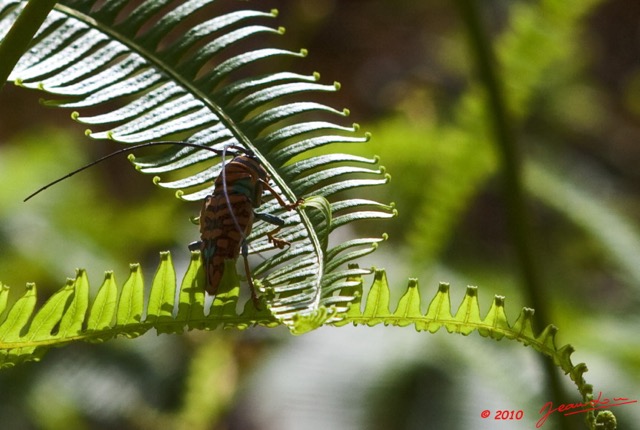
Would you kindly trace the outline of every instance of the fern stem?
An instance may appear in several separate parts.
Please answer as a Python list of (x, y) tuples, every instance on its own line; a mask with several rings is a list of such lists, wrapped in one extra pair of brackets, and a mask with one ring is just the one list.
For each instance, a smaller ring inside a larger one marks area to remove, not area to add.
[(457, 0), (468, 32), (470, 45), (481, 80), (486, 89), (488, 118), (491, 122), (498, 153), (501, 158), (502, 179), (506, 208), (506, 215), (521, 272), (522, 280), (531, 305), (536, 311), (537, 329), (540, 330), (549, 323), (541, 292), (541, 284), (533, 253), (530, 217), (527, 211), (525, 193), (523, 186), (522, 164), (515, 134), (511, 125), (501, 86), (498, 78), (491, 44), (483, 28), (475, 0)]
[(27, 49), (31, 41), (51, 10), (56, 5), (56, 0), (30, 0), (26, 5), (13, 25), (5, 37), (0, 43), (0, 76), (0, 90), (3, 88), (9, 75), (21, 57)]
[[(496, 68), (496, 62), (489, 37), (483, 27), (478, 5), (476, 0), (456, 0), (459, 10), (468, 34), (470, 49), (474, 58), (479, 76), (486, 90), (487, 106), (497, 148), (501, 163), (503, 188), (505, 200), (507, 221), (520, 269), (523, 284), (527, 298), (536, 311), (538, 332), (550, 322), (543, 297), (543, 291), (533, 250), (533, 239), (530, 216), (527, 210), (523, 180), (521, 156), (514, 131), (511, 125), (503, 92)], [(549, 390), (554, 402), (558, 405), (566, 397), (560, 384), (559, 377), (553, 364), (548, 358), (544, 357), (543, 365), (546, 373)], [(568, 429), (569, 420), (558, 420), (559, 428)]]

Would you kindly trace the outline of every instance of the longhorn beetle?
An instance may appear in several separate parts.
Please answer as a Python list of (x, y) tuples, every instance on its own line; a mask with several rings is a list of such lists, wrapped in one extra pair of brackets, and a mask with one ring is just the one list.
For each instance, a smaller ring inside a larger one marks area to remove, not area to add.
[[(251, 291), (251, 296), (255, 306), (259, 307), (256, 292), (252, 280), (248, 263), (248, 247), (247, 238), (252, 228), (254, 217), (275, 225), (275, 229), (267, 234), (268, 240), (276, 247), (282, 249), (290, 243), (274, 236), (285, 223), (281, 218), (268, 214), (255, 212), (254, 208), (261, 207), (264, 188), (269, 190), (281, 206), (288, 210), (294, 209), (302, 203), (301, 198), (292, 204), (287, 204), (269, 184), (269, 176), (255, 155), (238, 146), (229, 146), (246, 152), (245, 155), (236, 154), (230, 162), (223, 166), (220, 174), (216, 180), (213, 193), (205, 198), (200, 217), (201, 240), (188, 245), (191, 250), (201, 249), (207, 283), (207, 290), (210, 294), (215, 295), (224, 273), (225, 259), (236, 260), (241, 252), (243, 257), (245, 270)], [(223, 157), (227, 147), (223, 151)]]
[[(24, 199), (25, 202), (51, 186), (111, 157), (147, 146), (172, 145), (179, 145), (211, 151), (223, 156), (221, 172), (215, 181), (213, 193), (205, 198), (200, 215), (200, 226), (201, 240), (190, 244), (189, 250), (201, 250), (206, 280), (205, 291), (214, 296), (224, 275), (225, 260), (230, 259), (236, 260), (242, 254), (248, 283), (251, 290), (251, 297), (255, 307), (259, 309), (259, 302), (251, 276), (248, 261), (248, 248), (247, 237), (250, 233), (255, 218), (277, 226), (267, 234), (268, 240), (277, 248), (282, 249), (290, 243), (275, 236), (284, 224), (284, 220), (276, 216), (254, 211), (262, 205), (262, 196), (265, 189), (269, 190), (283, 208), (290, 210), (297, 208), (304, 200), (298, 199), (294, 204), (287, 204), (282, 198), (269, 184), (270, 176), (252, 152), (236, 145), (230, 145), (221, 150), (190, 142), (174, 141), (149, 142), (118, 150), (71, 172), (39, 189)], [(226, 164), (225, 159), (229, 147), (245, 153), (229, 153), (235, 157)]]

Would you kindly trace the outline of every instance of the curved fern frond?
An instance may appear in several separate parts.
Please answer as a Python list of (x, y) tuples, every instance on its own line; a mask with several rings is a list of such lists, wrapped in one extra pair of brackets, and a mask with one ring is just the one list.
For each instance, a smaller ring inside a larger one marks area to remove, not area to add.
[[(339, 153), (320, 155), (318, 150), (332, 144), (363, 143), (370, 137), (358, 131), (358, 125), (346, 126), (332, 122), (343, 121), (349, 112), (301, 99), (314, 93), (338, 91), (339, 84), (319, 84), (319, 74), (303, 75), (285, 71), (256, 76), (244, 71), (253, 63), (304, 57), (307, 53), (271, 48), (247, 48), (242, 41), (258, 36), (283, 34), (283, 29), (261, 24), (277, 15), (276, 11), (237, 10), (206, 19), (205, 9), (214, 1), (192, 0), (181, 3), (167, 0), (144, 1), (131, 12), (124, 1), (68, 0), (59, 2), (10, 76), (19, 86), (47, 91), (57, 97), (47, 105), (75, 109), (99, 108), (101, 114), (72, 114), (76, 120), (102, 129), (87, 133), (94, 139), (111, 139), (125, 144), (179, 139), (220, 149), (232, 144), (254, 152), (272, 178), (272, 187), (290, 202), (314, 196), (330, 202), (331, 223), (317, 210), (286, 211), (270, 196), (259, 211), (281, 217), (286, 223), (281, 237), (292, 244), (255, 269), (256, 286), (272, 296), (268, 306), (277, 319), (293, 328), (295, 315), (316, 315), (323, 306), (334, 305), (336, 316), (345, 310), (350, 297), (335, 298), (334, 293), (341, 290), (348, 277), (360, 274), (363, 270), (339, 269), (338, 265), (374, 250), (379, 239), (370, 239), (351, 246), (326, 249), (326, 235), (342, 226), (361, 219), (382, 219), (394, 216), (394, 207), (349, 197), (349, 193), (360, 188), (385, 184), (389, 178), (376, 160)], [(131, 159), (141, 173), (171, 175), (171, 180), (153, 180), (162, 187), (175, 190), (179, 197), (188, 201), (200, 200), (210, 193), (222, 166), (220, 157), (212, 152), (177, 146), (161, 153)], [(23, 7), (24, 1), (0, 0), (0, 39)], [(271, 248), (264, 234), (270, 228), (262, 221), (257, 221), (249, 238), (253, 253)], [(196, 23), (187, 30), (180, 24), (186, 21)], [(134, 314), (121, 316), (125, 321)]]
[[(117, 336), (137, 337), (154, 328), (158, 333), (180, 333), (185, 329), (212, 330), (220, 327), (243, 329), (256, 325), (275, 326), (281, 322), (266, 309), (258, 311), (249, 299), (239, 311), (239, 280), (221, 289), (209, 307), (205, 308), (204, 277), (199, 252), (192, 252), (190, 264), (178, 288), (170, 254), (164, 251), (152, 282), (148, 297), (144, 297), (145, 286), (139, 265), (131, 264), (129, 277), (122, 287), (118, 287), (111, 272), (107, 272), (97, 295), (90, 305), (89, 284), (85, 271), (79, 270), (75, 279), (71, 279), (36, 312), (36, 287), (30, 284), (23, 296), (7, 309), (8, 287), (0, 288), (0, 311), (6, 311), (6, 317), (0, 325), (0, 367), (9, 367), (28, 360), (39, 360), (50, 347), (63, 345), (76, 341), (102, 342)], [(574, 350), (569, 344), (558, 348), (555, 341), (557, 329), (550, 325), (537, 335), (532, 330), (533, 309), (524, 308), (512, 326), (506, 317), (504, 297), (496, 295), (487, 314), (481, 317), (477, 287), (469, 287), (458, 309), (452, 313), (448, 284), (441, 284), (424, 314), (417, 280), (411, 279), (407, 289), (392, 312), (389, 288), (384, 270), (376, 270), (374, 281), (363, 299), (363, 278), (352, 273), (369, 273), (351, 264), (349, 275), (342, 281), (333, 302), (307, 314), (296, 314), (292, 319), (293, 333), (303, 333), (327, 324), (338, 326), (349, 324), (371, 326), (380, 324), (404, 327), (413, 325), (417, 331), (436, 332), (444, 327), (448, 332), (468, 335), (475, 331), (485, 338), (515, 340), (551, 358), (576, 384), (585, 404), (593, 399), (593, 388), (582, 378), (587, 369), (583, 363), (574, 366), (570, 358)], [(590, 424), (596, 419), (592, 411), (587, 414)], [(349, 304), (347, 298), (352, 296), (358, 298)], [(338, 308), (349, 309), (339, 315)], [(347, 274), (339, 273), (336, 277), (342, 279)]]
[(505, 310), (505, 297), (496, 295), (488, 312), (483, 318), (480, 312), (477, 287), (469, 286), (460, 305), (454, 314), (451, 310), (449, 284), (441, 283), (435, 296), (429, 304), (425, 314), (421, 311), (422, 301), (417, 279), (410, 279), (407, 289), (399, 300), (395, 310), (391, 312), (390, 291), (384, 270), (376, 270), (374, 281), (364, 300), (362, 293), (362, 282), (358, 285), (353, 293), (358, 299), (351, 304), (346, 317), (332, 324), (340, 327), (347, 324), (372, 326), (380, 324), (404, 327), (412, 325), (418, 332), (427, 331), (434, 333), (444, 327), (450, 333), (458, 333), (466, 336), (476, 331), (483, 337), (489, 337), (495, 340), (507, 339), (517, 341), (551, 358), (556, 366), (560, 367), (571, 379), (577, 387), (585, 406), (586, 421), (591, 429), (599, 428), (596, 424), (596, 420), (610, 420), (611, 411), (600, 411), (597, 416), (589, 406), (593, 400), (593, 387), (585, 381), (583, 376), (587, 369), (585, 363), (573, 364), (570, 358), (575, 349), (569, 344), (557, 348), (555, 337), (558, 329), (552, 325), (547, 326), (540, 334), (536, 335), (533, 330), (532, 325), (534, 310), (530, 308), (523, 308), (513, 326), (509, 323)]

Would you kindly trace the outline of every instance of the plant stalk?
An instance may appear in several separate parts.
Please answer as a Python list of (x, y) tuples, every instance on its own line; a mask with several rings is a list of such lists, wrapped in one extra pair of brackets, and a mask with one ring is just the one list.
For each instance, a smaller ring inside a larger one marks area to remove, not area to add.
[(4, 86), (8, 77), (20, 58), (26, 51), (34, 36), (56, 3), (54, 0), (30, 0), (26, 5), (5, 37), (0, 43), (0, 91)]
[[(501, 172), (506, 208), (506, 218), (520, 268), (521, 278), (527, 299), (536, 312), (536, 328), (538, 332), (548, 325), (550, 320), (544, 299), (543, 286), (540, 280), (540, 273), (534, 257), (533, 238), (530, 215), (528, 211), (523, 183), (522, 161), (514, 131), (510, 119), (497, 69), (496, 62), (490, 40), (483, 26), (477, 0), (456, 0), (462, 18), (468, 34), (469, 43), (480, 79), (486, 90), (487, 105), (495, 142), (500, 159)], [(547, 379), (548, 390), (554, 404), (565, 403), (566, 396), (561, 386), (559, 376), (552, 361), (543, 356), (543, 365)], [(557, 420), (558, 427), (566, 430), (570, 428), (570, 421), (566, 419)]]

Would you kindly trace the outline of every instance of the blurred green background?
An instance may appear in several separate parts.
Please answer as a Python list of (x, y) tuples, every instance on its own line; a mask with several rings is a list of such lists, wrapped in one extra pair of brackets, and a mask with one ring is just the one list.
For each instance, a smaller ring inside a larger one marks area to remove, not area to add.
[[(316, 429), (460, 429), (532, 429), (548, 396), (536, 353), (512, 342), (452, 335), (416, 333), (412, 328), (325, 328), (296, 339), (282, 328), (190, 333), (180, 336), (147, 334), (136, 340), (115, 340), (103, 345), (77, 344), (49, 352), (41, 363), (29, 363), (0, 373), (0, 427), (15, 429)], [(535, 233), (535, 250), (551, 322), (559, 327), (558, 342), (575, 346), (574, 363), (587, 362), (586, 380), (606, 397), (640, 398), (640, 222), (640, 3), (635, 0), (590, 0), (572, 1), (480, 1), (501, 67), (501, 77), (518, 141), (525, 158), (525, 181)], [(341, 81), (343, 89), (326, 102), (336, 108), (349, 107), (354, 120), (374, 136), (361, 150), (364, 155), (378, 154), (393, 179), (387, 187), (374, 189), (376, 201), (395, 201), (401, 216), (381, 226), (364, 225), (356, 234), (389, 233), (390, 239), (363, 264), (386, 268), (396, 301), (410, 277), (419, 277), (425, 308), (440, 281), (450, 282), (454, 307), (459, 303), (467, 285), (478, 285), (482, 311), (486, 313), (494, 294), (507, 296), (506, 311), (512, 322), (526, 303), (508, 230), (495, 150), (482, 88), (478, 82), (462, 22), (453, 2), (418, 0), (277, 0), (238, 3), (234, 6), (281, 10), (277, 22), (288, 30), (280, 42), (289, 49), (309, 48), (309, 58), (286, 66), (302, 72), (320, 71), (323, 82)], [(36, 282), (42, 299), (61, 287), (77, 266), (86, 268), (95, 292), (106, 270), (113, 269), (118, 282), (126, 280), (129, 262), (141, 262), (149, 279), (162, 250), (170, 249), (179, 273), (185, 269), (189, 256), (185, 246), (199, 234), (188, 218), (199, 211), (199, 204), (182, 203), (135, 172), (124, 158), (97, 166), (22, 204), (22, 199), (40, 186), (116, 148), (113, 143), (89, 141), (67, 112), (38, 106), (39, 94), (7, 85), (0, 96), (0, 281), (20, 296), (26, 282)], [(482, 410), (524, 410), (524, 420), (503, 423), (479, 418)], [(621, 428), (632, 429), (640, 419), (640, 405), (613, 408)], [(567, 377), (562, 378), (577, 403), (579, 396)], [(581, 417), (566, 420), (581, 429)]]

